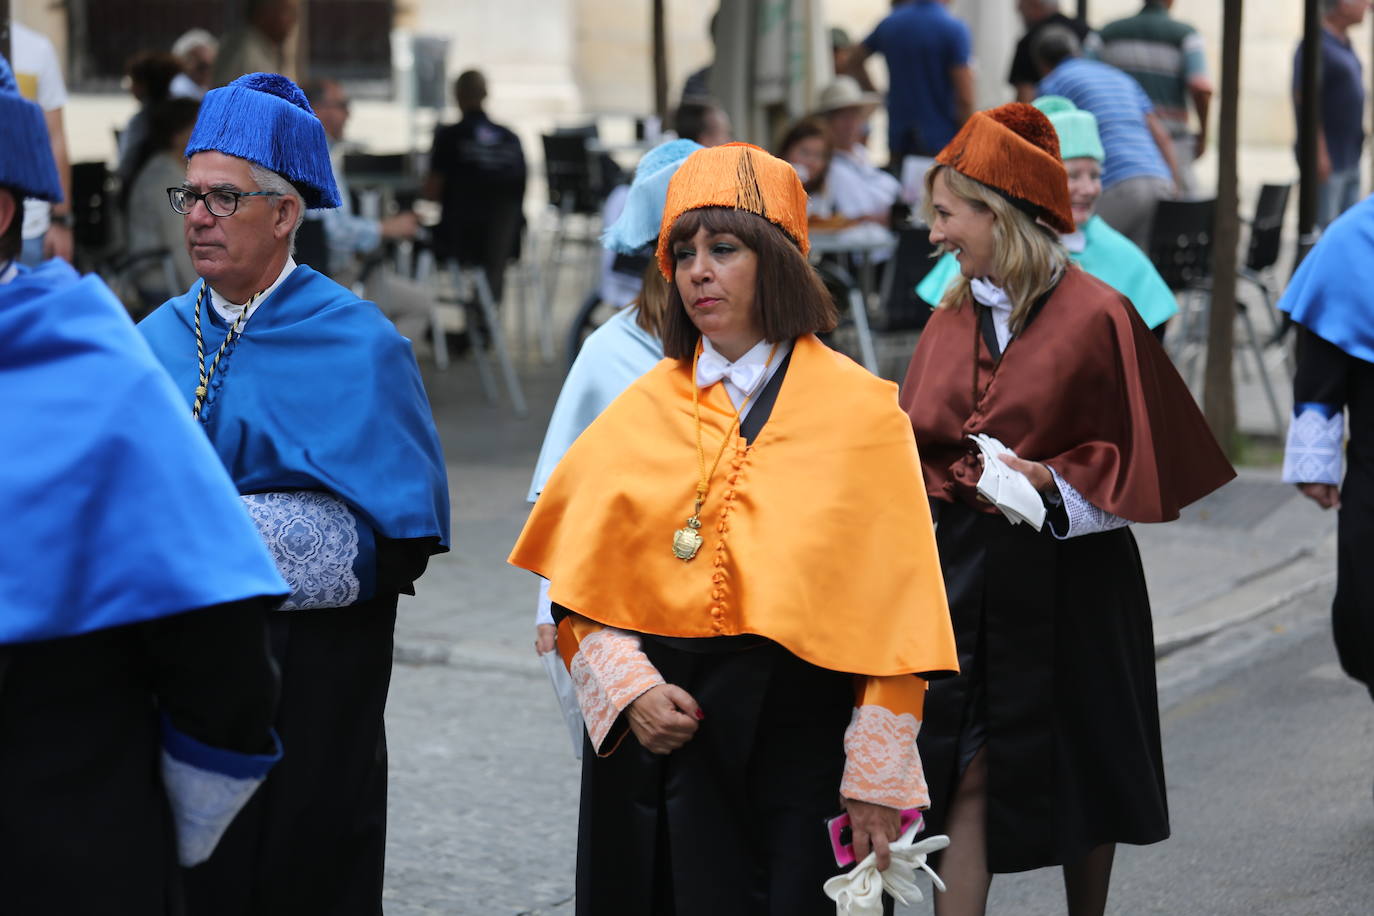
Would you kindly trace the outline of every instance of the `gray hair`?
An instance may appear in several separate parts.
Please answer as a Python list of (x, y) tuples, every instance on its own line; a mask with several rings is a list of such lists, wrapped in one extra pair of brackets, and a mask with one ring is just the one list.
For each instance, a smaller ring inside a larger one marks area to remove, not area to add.
[(285, 197), (294, 198), (298, 204), (298, 215), (290, 233), (288, 255), (294, 255), (295, 251), (296, 234), (305, 218), (306, 205), (300, 192), (287, 180), (281, 175), (252, 161), (248, 163), (251, 177), (261, 190), (275, 193)]
[(1048, 72), (1052, 70), (1065, 60), (1081, 56), (1081, 44), (1076, 34), (1066, 26), (1056, 24), (1045, 27), (1036, 40), (1032, 49), (1032, 56), (1037, 65)]
[(207, 48), (213, 52), (218, 52), (218, 42), (211, 33), (201, 28), (193, 28), (181, 35), (172, 45), (171, 52), (174, 56), (184, 59), (194, 50), (201, 47)]

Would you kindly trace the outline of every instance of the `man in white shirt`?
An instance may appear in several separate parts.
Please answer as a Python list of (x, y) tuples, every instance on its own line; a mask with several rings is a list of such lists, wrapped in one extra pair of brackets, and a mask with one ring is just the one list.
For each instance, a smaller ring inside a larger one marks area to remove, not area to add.
[(62, 185), (63, 201), (53, 204), (35, 199), (25, 200), (22, 231), (23, 245), (20, 262), (31, 267), (51, 256), (70, 261), (73, 256), (70, 168), (63, 116), (67, 92), (55, 50), (48, 38), (16, 21), (11, 21), (11, 49), (14, 74), (22, 96), (40, 105), (44, 112), (53, 156)]

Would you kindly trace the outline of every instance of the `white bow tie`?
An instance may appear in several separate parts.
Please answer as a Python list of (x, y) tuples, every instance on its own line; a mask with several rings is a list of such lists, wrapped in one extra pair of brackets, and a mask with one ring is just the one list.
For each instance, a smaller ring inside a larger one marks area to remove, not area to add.
[(727, 377), (733, 386), (745, 394), (751, 393), (766, 371), (767, 365), (758, 362), (740, 363), (731, 363), (718, 353), (711, 350), (704, 350), (698, 358), (696, 379), (699, 387), (705, 388)]

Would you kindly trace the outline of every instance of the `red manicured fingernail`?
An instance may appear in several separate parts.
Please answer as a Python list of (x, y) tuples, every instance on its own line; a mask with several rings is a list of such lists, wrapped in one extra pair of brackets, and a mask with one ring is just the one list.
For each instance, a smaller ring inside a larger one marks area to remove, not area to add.
[(704, 717), (704, 712), (699, 708), (695, 713), (695, 717), (699, 720), (704, 720), (705, 716)]

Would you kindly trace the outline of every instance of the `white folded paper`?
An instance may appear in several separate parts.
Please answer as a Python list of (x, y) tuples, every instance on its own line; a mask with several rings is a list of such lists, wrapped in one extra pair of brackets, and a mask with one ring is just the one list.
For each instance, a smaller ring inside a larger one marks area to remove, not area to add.
[(1002, 454), (1018, 457), (999, 440), (985, 434), (976, 434), (969, 437), (979, 448), (983, 457), (983, 472), (977, 485), (978, 492), (1001, 511), (1013, 524), (1028, 523), (1037, 531), (1042, 529), (1046, 513), (1042, 498), (1026, 476), (1000, 460)]
[(919, 842), (912, 842), (924, 824), (918, 818), (901, 837), (890, 845), (891, 861), (887, 869), (880, 872), (876, 866), (876, 853), (872, 852), (849, 871), (828, 879), (822, 889), (836, 904), (836, 916), (882, 916), (882, 895), (884, 890), (898, 902), (909, 906), (923, 901), (923, 895), (914, 880), (917, 868), (927, 872), (938, 891), (946, 890), (942, 879), (926, 864), (927, 854), (941, 850), (949, 845), (949, 838), (944, 835), (930, 836)]

